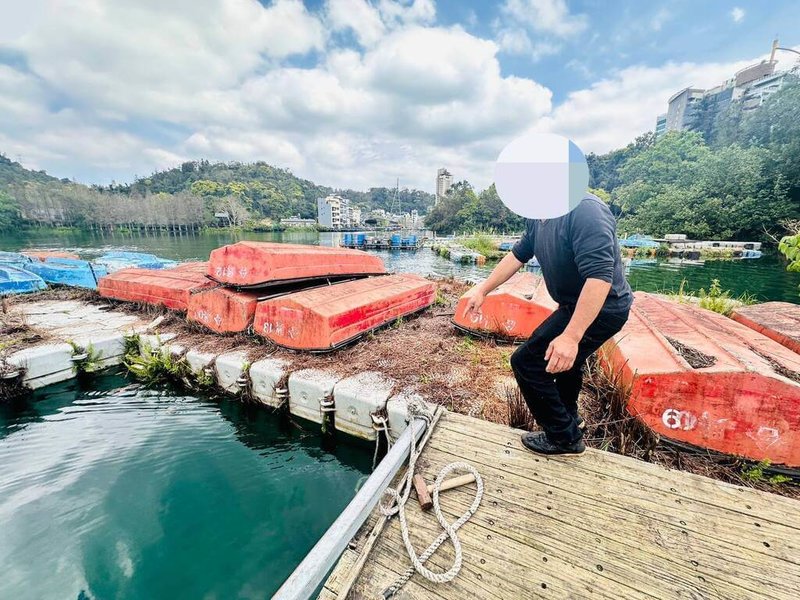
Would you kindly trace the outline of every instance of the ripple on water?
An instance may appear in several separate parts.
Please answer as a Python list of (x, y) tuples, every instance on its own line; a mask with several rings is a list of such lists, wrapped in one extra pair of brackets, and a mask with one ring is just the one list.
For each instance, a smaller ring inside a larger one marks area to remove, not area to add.
[(311, 430), (301, 430), (264, 411), (234, 402), (214, 401), (145, 390), (114, 377), (100, 377), (98, 389), (82, 392), (75, 383), (51, 387), (23, 405), (0, 406), (0, 563), (4, 565), (4, 577), (0, 579), (0, 597), (77, 597), (82, 589), (92, 598), (237, 597), (242, 589), (252, 590), (255, 596), (269, 597), (352, 497), (358, 479), (367, 472), (372, 458), (368, 449), (340, 444), (332, 454), (321, 449), (321, 438)]

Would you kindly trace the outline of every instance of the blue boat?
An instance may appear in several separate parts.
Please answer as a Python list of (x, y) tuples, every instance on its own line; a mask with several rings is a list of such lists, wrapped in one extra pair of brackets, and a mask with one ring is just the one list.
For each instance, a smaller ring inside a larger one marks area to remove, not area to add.
[(25, 269), (24, 266), (32, 262), (31, 258), (20, 253), (0, 251), (0, 266), (8, 266)]
[(514, 242), (503, 242), (499, 244), (499, 248), (497, 248), (501, 251), (509, 251), (513, 248)]
[(25, 270), (16, 268), (6, 263), (0, 264), (0, 296), (15, 294), (32, 292), (46, 289), (46, 284), (42, 278), (35, 274)]
[(649, 248), (657, 248), (661, 245), (651, 238), (640, 234), (635, 234), (626, 238), (620, 239), (619, 242), (620, 246), (627, 248), (638, 248), (642, 247)]
[(126, 268), (166, 269), (175, 267), (178, 263), (175, 261), (161, 258), (152, 254), (123, 251), (114, 251), (105, 254), (94, 261), (95, 264), (102, 265), (106, 267), (110, 273)]
[(760, 250), (746, 249), (742, 251), (741, 259), (756, 259), (762, 257), (762, 253)]
[(42, 278), (46, 283), (60, 285), (90, 289), (97, 289), (98, 280), (109, 273), (108, 269), (103, 265), (93, 264), (85, 260), (53, 258), (43, 262), (33, 262), (26, 266), (26, 269)]

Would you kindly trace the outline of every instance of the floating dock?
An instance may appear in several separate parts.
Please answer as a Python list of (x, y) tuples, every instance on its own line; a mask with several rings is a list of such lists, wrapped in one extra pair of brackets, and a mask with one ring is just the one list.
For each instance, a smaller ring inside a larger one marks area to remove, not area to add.
[(664, 438), (758, 461), (768, 460), (777, 465), (800, 467), (800, 363), (796, 354), (773, 340), (722, 315), (687, 304), (676, 303), (642, 292), (636, 292), (629, 320), (620, 332), (603, 347), (602, 356), (620, 386), (630, 391), (627, 410)]
[(542, 278), (530, 272), (520, 272), (512, 276), (509, 280), (487, 295), (479, 313), (466, 313), (467, 302), (475, 294), (475, 287), (471, 288), (459, 301), (456, 307), (453, 322), (459, 329), (479, 335), (486, 335), (512, 341), (522, 339), (527, 339), (538, 326), (557, 309), (557, 303), (550, 297)]
[(740, 307), (734, 310), (731, 316), (734, 320), (774, 340), (793, 351), (800, 354), (800, 305), (783, 302), (766, 302), (766, 303)]
[[(458, 532), (463, 549), (463, 570), (450, 584), (433, 584), (416, 573), (394, 598), (443, 600), (541, 598), (628, 600), (661, 598), (794, 600), (800, 587), (800, 502), (678, 471), (590, 448), (582, 457), (550, 459), (532, 454), (519, 444), (521, 431), (448, 412), (441, 418), (416, 467), (429, 484), (443, 465), (455, 461), (468, 461), (478, 469), (484, 481), (484, 499), (476, 514)], [(347, 599), (377, 599), (409, 566), (397, 518), (391, 519), (373, 541), (371, 551), (361, 556), (381, 515), (375, 509), (337, 564), (319, 596), (320, 600), (344, 600), (343, 584), (356, 578)], [(419, 553), (442, 532), (432, 512), (422, 513), (413, 492), (406, 507), (410, 539)], [(440, 494), (444, 516), (452, 523), (464, 512), (474, 498), (475, 488), (472, 484)], [(447, 541), (425, 565), (441, 573), (452, 565), (455, 553)]]
[(365, 250), (392, 250), (415, 251), (421, 248), (424, 240), (416, 235), (411, 235), (404, 237), (400, 234), (394, 234), (387, 238), (382, 238), (360, 234), (345, 233), (341, 243), (342, 247), (347, 248)]

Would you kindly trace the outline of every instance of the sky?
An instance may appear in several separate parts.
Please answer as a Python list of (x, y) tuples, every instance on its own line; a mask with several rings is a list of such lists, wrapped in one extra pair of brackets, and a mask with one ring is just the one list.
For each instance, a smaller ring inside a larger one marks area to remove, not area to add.
[[(126, 182), (187, 160), (266, 161), (322, 185), (358, 189), (399, 184), (433, 192), (436, 169), (443, 166), (480, 189), (491, 183), (494, 161), (505, 144), (528, 131), (546, 131), (569, 137), (585, 152), (603, 152), (623, 146), (653, 126), (671, 94), (687, 86), (714, 87), (745, 66), (766, 58), (776, 35), (783, 46), (800, 47), (800, 5), (796, 1), (642, 0), (266, 0), (0, 0), (0, 152), (26, 166), (86, 183)], [(789, 68), (800, 56), (783, 52), (778, 68)]]

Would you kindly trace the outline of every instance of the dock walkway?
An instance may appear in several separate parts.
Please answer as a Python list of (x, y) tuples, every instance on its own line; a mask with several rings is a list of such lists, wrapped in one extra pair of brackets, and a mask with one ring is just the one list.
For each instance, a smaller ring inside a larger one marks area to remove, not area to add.
[[(800, 502), (592, 449), (579, 458), (547, 458), (534, 455), (520, 446), (518, 430), (447, 412), (441, 418), (417, 465), (429, 484), (444, 464), (464, 460), (476, 466), (484, 478), (485, 494), (478, 512), (459, 531), (464, 559), (462, 571), (452, 583), (436, 585), (415, 574), (395, 598), (432, 599), (602, 598), (613, 600), (638, 598), (733, 599), (755, 598), (796, 599), (800, 588)], [(396, 517), (382, 531), (347, 597), (376, 599), (409, 566)], [(341, 599), (338, 591), (351, 572), (380, 514), (375, 510), (339, 561), (319, 597), (324, 600)], [(420, 554), (441, 531), (432, 512), (422, 513), (413, 492), (406, 507), (413, 544)], [(442, 507), (447, 519), (454, 522), (473, 501), (475, 485), (442, 493)], [(427, 564), (440, 572), (448, 569), (453, 562), (453, 548), (447, 540)]]

